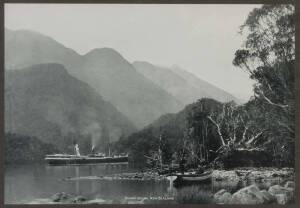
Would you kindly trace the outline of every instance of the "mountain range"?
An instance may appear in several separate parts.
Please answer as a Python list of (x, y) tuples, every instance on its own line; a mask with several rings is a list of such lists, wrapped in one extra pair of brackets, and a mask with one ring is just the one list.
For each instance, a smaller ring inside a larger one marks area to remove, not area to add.
[(221, 89), (211, 84), (180, 68), (175, 66), (170, 68), (157, 66), (147, 62), (137, 61), (133, 63), (133, 64), (138, 71), (151, 81), (156, 84), (169, 93), (185, 105), (195, 102), (201, 98), (212, 98), (222, 102), (234, 101), (238, 100), (235, 97)]
[[(126, 118), (129, 120), (128, 125), (134, 124), (134, 126), (140, 129), (150, 124), (162, 115), (169, 113), (175, 113), (181, 110), (185, 105), (195, 101), (203, 97), (208, 97), (223, 101), (236, 100), (233, 96), (209, 83), (184, 70), (177, 67), (170, 68), (157, 66), (146, 62), (138, 62), (131, 63), (125, 59), (122, 55), (113, 49), (109, 48), (96, 48), (83, 55), (79, 54), (72, 49), (66, 47), (52, 38), (34, 31), (24, 30), (13, 30), (5, 29), (5, 68), (7, 73), (11, 69), (19, 69), (20, 71), (33, 65), (40, 64), (57, 63), (63, 65), (70, 77), (88, 85), (95, 91), (95, 95), (102, 97), (103, 101), (110, 103)], [(54, 65), (48, 65), (51, 69)], [(34, 70), (37, 74), (39, 70)], [(33, 78), (31, 82), (35, 82)]]
[(52, 63), (54, 64), (40, 64), (17, 70), (10, 70), (5, 72), (5, 131), (39, 138), (41, 141), (54, 144), (60, 148), (65, 148), (63, 140), (69, 140), (65, 142), (70, 144), (79, 138), (78, 134), (91, 140), (92, 145), (96, 146), (105, 143), (109, 139), (111, 142), (116, 141), (122, 136), (128, 135), (137, 130), (128, 118), (121, 113), (110, 103), (106, 101), (93, 89), (87, 84), (71, 76), (61, 64)]
[(136, 71), (133, 65), (126, 60), (115, 50), (108, 48), (95, 49), (82, 56), (64, 46), (51, 38), (35, 32), (23, 30), (13, 31), (5, 29), (5, 65), (6, 69), (11, 69), (27, 67), (34, 64), (47, 63), (59, 63), (65, 66), (69, 73), (75, 77), (87, 83), (99, 93), (106, 100), (110, 102), (121, 112), (125, 115), (139, 128), (143, 127), (164, 114), (179, 111), (184, 105), (167, 92)]

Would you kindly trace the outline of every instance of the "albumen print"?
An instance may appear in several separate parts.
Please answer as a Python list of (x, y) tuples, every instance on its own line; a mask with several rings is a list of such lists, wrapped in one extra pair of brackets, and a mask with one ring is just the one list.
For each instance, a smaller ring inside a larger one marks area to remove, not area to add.
[(295, 163), (295, 7), (288, 4), (265, 5), (253, 4), (33, 4), (7, 4), (4, 9), (5, 15), (5, 173), (4, 186), (5, 204), (232, 204), (293, 204), (295, 200)]

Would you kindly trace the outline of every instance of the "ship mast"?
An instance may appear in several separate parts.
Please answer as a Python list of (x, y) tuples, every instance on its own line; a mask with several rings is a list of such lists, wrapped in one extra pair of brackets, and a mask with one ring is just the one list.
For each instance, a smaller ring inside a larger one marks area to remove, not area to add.
[(158, 153), (160, 165), (160, 169), (162, 170), (163, 163), (162, 162), (162, 149), (161, 151), (162, 137), (160, 133), (159, 142), (159, 146)]
[(110, 151), (110, 136), (108, 136), (108, 154), (109, 158), (111, 154)]

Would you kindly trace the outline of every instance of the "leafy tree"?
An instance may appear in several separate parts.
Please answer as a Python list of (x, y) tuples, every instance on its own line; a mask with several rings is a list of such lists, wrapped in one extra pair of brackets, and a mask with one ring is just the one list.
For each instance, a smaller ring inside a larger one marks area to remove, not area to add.
[(279, 156), (280, 159), (290, 161), (294, 159), (294, 155), (295, 119), (294, 109), (295, 103), (294, 83), (295, 61), (295, 11), (293, 5), (285, 5), (265, 5), (252, 11), (245, 22), (241, 27), (241, 33), (247, 34), (247, 36), (242, 49), (236, 51), (233, 64), (243, 69), (249, 74), (250, 78), (256, 81), (254, 88), (254, 97), (256, 106), (264, 116), (264, 120), (260, 122), (261, 128), (268, 137), (269, 141), (265, 143), (265, 147), (273, 150), (273, 154)]
[(37, 162), (44, 162), (45, 155), (50, 154), (57, 153), (59, 152), (57, 148), (53, 145), (48, 143), (43, 142), (37, 138), (13, 133), (5, 133), (5, 163), (8, 164), (21, 164)]
[(236, 51), (233, 64), (247, 71), (252, 79), (256, 80), (255, 89), (255, 95), (270, 105), (280, 107), (283, 111), (287, 108), (291, 108), (294, 100), (294, 71), (295, 49), (295, 34), (294, 11), (294, 7), (291, 5), (265, 5), (258, 9), (254, 9), (249, 15), (246, 21), (241, 27), (241, 32), (247, 32), (248, 35), (244, 44), (244, 48)]

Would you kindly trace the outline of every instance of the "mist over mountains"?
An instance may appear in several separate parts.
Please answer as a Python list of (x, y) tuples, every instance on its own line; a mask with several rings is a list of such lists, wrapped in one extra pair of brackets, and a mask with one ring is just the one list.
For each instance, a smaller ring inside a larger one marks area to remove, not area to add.
[(115, 50), (108, 48), (104, 48), (100, 49), (95, 49), (83, 56), (84, 60), (83, 59), (82, 69), (88, 73), (79, 74), (78, 77), (82, 77), (82, 79), (96, 89), (103, 97), (114, 105), (134, 123), (139, 128), (140, 128), (150, 123), (157, 118), (165, 113), (176, 112), (182, 108), (183, 106), (177, 99), (136, 71), (136, 69)]
[(170, 68), (157, 66), (147, 62), (137, 61), (133, 63), (133, 64), (137, 70), (147, 78), (156, 84), (176, 98), (185, 105), (192, 103), (196, 101), (200, 98), (212, 98), (222, 102), (227, 102), (232, 100), (237, 101), (235, 97), (228, 93), (211, 84), (180, 68), (175, 66)]
[(35, 32), (21, 30), (17, 31), (6, 30), (5, 35), (5, 57), (6, 69), (27, 67), (34, 64), (47, 63), (59, 63), (65, 66), (69, 73), (79, 79), (87, 83), (97, 91), (106, 100), (112, 103), (117, 109), (128, 117), (136, 126), (140, 128), (150, 123), (165, 113), (178, 112), (184, 105), (167, 92), (136, 71), (136, 69), (116, 51), (109, 48), (95, 49), (82, 56), (72, 50), (65, 47), (51, 38)]
[(130, 120), (121, 113), (112, 105), (108, 102), (103, 100), (101, 96), (87, 84), (71, 76), (63, 66), (55, 63), (56, 64), (41, 64), (18, 70), (10, 70), (5, 72), (5, 131), (36, 137), (45, 142), (55, 144), (63, 149), (63, 138), (68, 139), (71, 144), (76, 139), (77, 135), (81, 135), (91, 140), (92, 145), (104, 144), (109, 138), (111, 142), (116, 141), (122, 136), (128, 135), (136, 130)]
[[(6, 130), (16, 131), (23, 134), (32, 135), (47, 141), (64, 133), (76, 131), (94, 135), (94, 129), (102, 129), (102, 125), (106, 127), (106, 134), (114, 134), (112, 140), (117, 140), (121, 136), (142, 128), (150, 124), (161, 116), (168, 113), (175, 113), (183, 109), (185, 105), (204, 97), (213, 98), (222, 102), (236, 100), (232, 95), (224, 91), (186, 71), (177, 67), (170, 68), (157, 66), (150, 63), (138, 61), (130, 64), (120, 53), (110, 48), (95, 48), (83, 56), (73, 50), (66, 47), (52, 38), (36, 32), (25, 30), (13, 31), (5, 28), (5, 58), (6, 80), (5, 84), (6, 108), (6, 124), (13, 123), (10, 127), (6, 126)], [(14, 93), (14, 104), (8, 103), (11, 97)], [(97, 138), (102, 137), (97, 134)]]

